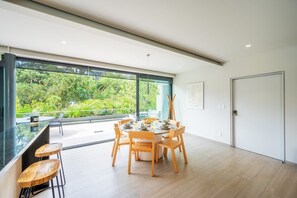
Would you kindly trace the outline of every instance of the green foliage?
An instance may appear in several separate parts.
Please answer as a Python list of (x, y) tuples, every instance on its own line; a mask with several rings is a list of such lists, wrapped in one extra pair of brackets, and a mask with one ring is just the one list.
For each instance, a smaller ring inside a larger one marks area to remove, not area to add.
[[(136, 81), (134, 80), (121, 79), (121, 74), (119, 74), (108, 72), (104, 73), (104, 77), (95, 77), (63, 73), (39, 71), (24, 69), (18, 69), (17, 72), (17, 100), (16, 98), (17, 117), (21, 117), (25, 114), (34, 111), (40, 112), (43, 115), (52, 115), (57, 116), (60, 112), (64, 112), (65, 117), (81, 117), (101, 115), (122, 114), (135, 113), (136, 109)], [(148, 82), (140, 81), (140, 104), (143, 109), (156, 109), (156, 99), (158, 94), (158, 87), (157, 83)], [(25, 68), (26, 64), (21, 67)]]

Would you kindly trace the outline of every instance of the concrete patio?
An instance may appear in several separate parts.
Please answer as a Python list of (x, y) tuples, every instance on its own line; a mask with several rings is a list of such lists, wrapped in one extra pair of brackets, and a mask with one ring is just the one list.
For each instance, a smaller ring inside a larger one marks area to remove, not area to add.
[(91, 122), (81, 123), (67, 124), (63, 124), (63, 129), (64, 133), (63, 137), (59, 132), (59, 128), (57, 127), (51, 127), (50, 130), (50, 142), (59, 142), (63, 143), (63, 147), (65, 148), (69, 148), (73, 147), (77, 145), (81, 145), (103, 141), (109, 140), (114, 138), (114, 128), (113, 130), (114, 125), (112, 124), (117, 123), (117, 120), (111, 120), (113, 121), (108, 120), (110, 121)]

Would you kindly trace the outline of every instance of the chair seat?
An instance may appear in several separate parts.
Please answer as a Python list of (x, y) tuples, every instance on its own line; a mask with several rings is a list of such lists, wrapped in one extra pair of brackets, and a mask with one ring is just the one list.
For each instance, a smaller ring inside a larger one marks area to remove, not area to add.
[(45, 160), (37, 162), (32, 164), (22, 172), (17, 181), (21, 188), (28, 188), (45, 183), (57, 176), (60, 166), (60, 161), (57, 159), (48, 159), (50, 160)]
[(152, 146), (151, 142), (137, 142), (133, 144), (132, 145), (132, 151), (136, 150), (142, 152), (151, 152), (152, 150)]
[(35, 155), (37, 157), (45, 157), (56, 154), (62, 150), (62, 145), (63, 147), (62, 143), (53, 143), (49, 144), (46, 144), (40, 147), (36, 150)]
[(178, 141), (169, 139), (167, 139), (163, 140), (163, 141), (158, 143), (158, 145), (166, 147), (171, 147), (175, 148), (180, 146), (182, 144)]

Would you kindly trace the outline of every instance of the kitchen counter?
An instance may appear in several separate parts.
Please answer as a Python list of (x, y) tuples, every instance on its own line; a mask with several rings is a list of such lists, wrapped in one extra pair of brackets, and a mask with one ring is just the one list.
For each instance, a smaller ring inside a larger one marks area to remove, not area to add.
[[(43, 132), (47, 131), (46, 135), (41, 140), (35, 147), (49, 142), (49, 121), (39, 122), (37, 126), (31, 126), (30, 123), (19, 124), (16, 126), (8, 130), (0, 132), (0, 171), (0, 178), (18, 160), (23, 156), (23, 170), (24, 168), (24, 158), (27, 162), (28, 159), (25, 159), (23, 155), (25, 154), (26, 156), (29, 154), (26, 154), (32, 145), (36, 144), (36, 141)], [(29, 153), (30, 155), (34, 157), (34, 153)], [(32, 159), (29, 159), (29, 160), (31, 164)]]

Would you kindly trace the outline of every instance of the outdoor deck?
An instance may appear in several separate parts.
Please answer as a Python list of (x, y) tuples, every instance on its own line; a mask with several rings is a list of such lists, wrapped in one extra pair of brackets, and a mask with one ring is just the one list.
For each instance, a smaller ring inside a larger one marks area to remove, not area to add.
[(59, 132), (59, 128), (57, 127), (51, 127), (50, 130), (50, 142), (59, 142), (63, 143), (63, 147), (66, 148), (72, 147), (76, 145), (86, 144), (101, 141), (103, 141), (114, 138), (114, 128), (113, 130), (114, 125), (112, 125), (118, 121), (114, 120), (112, 121), (94, 122), (90, 122), (73, 124), (69, 125), (70, 124), (63, 124), (63, 129), (64, 133), (63, 137)]

